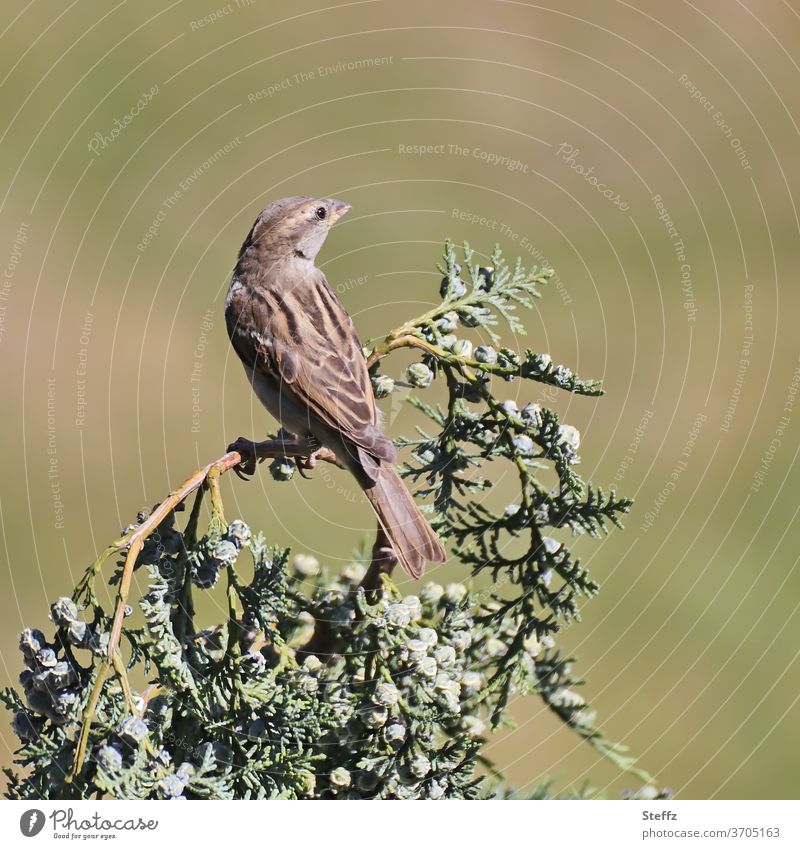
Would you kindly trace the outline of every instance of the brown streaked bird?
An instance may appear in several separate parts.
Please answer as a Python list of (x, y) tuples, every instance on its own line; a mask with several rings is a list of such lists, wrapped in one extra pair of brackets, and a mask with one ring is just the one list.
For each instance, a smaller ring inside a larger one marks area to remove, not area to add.
[(354, 475), (374, 510), (400, 564), (415, 579), (422, 575), (426, 561), (443, 562), (446, 556), (442, 544), (417, 507), (395, 468), (396, 452), (390, 440), (383, 435), (364, 355), (351, 318), (314, 262), (331, 226), (350, 209), (350, 205), (337, 199), (301, 196), (274, 201), (261, 212), (241, 247), (226, 300), (225, 312), (229, 336), (258, 399), (286, 430), (334, 452), (337, 460)]

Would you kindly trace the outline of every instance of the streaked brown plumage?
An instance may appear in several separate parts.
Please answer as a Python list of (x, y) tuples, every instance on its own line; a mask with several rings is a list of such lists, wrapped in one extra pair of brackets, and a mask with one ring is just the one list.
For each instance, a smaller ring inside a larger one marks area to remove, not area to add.
[(383, 435), (362, 348), (351, 319), (314, 261), (332, 224), (349, 210), (349, 204), (331, 198), (293, 197), (273, 202), (260, 213), (240, 250), (226, 301), (226, 320), (230, 339), (261, 402), (288, 430), (302, 437), (310, 436), (334, 453), (361, 485), (401, 565), (415, 578), (421, 577), (426, 561), (444, 562), (445, 549), (416, 506), (395, 469), (396, 453), (393, 444)]

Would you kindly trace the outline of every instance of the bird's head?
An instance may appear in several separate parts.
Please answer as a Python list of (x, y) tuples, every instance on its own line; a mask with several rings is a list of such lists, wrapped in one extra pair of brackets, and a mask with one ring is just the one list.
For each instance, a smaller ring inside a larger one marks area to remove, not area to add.
[(317, 198), (309, 196), (297, 196), (274, 201), (262, 210), (254, 225), (248, 240), (261, 253), (265, 252), (276, 258), (283, 256), (292, 256), (313, 261), (323, 244), (331, 226), (351, 208), (349, 204), (333, 198)]

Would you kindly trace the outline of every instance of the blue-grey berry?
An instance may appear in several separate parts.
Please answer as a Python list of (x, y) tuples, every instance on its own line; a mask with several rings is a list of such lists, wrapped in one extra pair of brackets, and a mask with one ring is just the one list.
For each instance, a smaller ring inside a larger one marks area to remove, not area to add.
[(527, 456), (533, 453), (535, 446), (533, 440), (525, 434), (518, 434), (513, 437), (512, 442), (517, 452), (521, 455)]
[(52, 722), (59, 724), (70, 719), (77, 719), (76, 712), (80, 698), (80, 694), (75, 689), (61, 689), (53, 698), (53, 709), (49, 716)]
[(361, 720), (368, 728), (379, 728), (385, 725), (389, 716), (387, 707), (380, 705), (369, 705), (359, 708), (358, 713)]
[(147, 706), (147, 715), (151, 723), (155, 723), (159, 725), (165, 725), (171, 720), (172, 714), (172, 705), (169, 699), (162, 695), (158, 695), (150, 699)]
[(454, 300), (464, 296), (467, 290), (466, 284), (458, 277), (444, 277), (441, 282), (440, 289), (440, 296), (444, 299)]
[(412, 621), (417, 621), (422, 615), (422, 605), (420, 599), (416, 596), (410, 595), (403, 598), (402, 602), (409, 610)]
[(433, 651), (433, 656), (440, 667), (447, 668), (453, 665), (456, 660), (456, 653), (452, 646), (443, 645), (438, 647)]
[(193, 583), (200, 589), (210, 589), (216, 586), (219, 579), (221, 566), (221, 562), (208, 557), (201, 557), (193, 560), (191, 568), (191, 578)]
[(123, 761), (123, 757), (121, 751), (115, 746), (106, 744), (99, 747), (95, 755), (96, 762), (107, 772), (117, 772), (122, 769)]
[(424, 754), (419, 753), (414, 756), (409, 764), (409, 768), (411, 772), (416, 778), (421, 779), (428, 775), (431, 770), (431, 762)]
[(238, 559), (239, 550), (235, 544), (227, 539), (222, 539), (214, 547), (212, 554), (213, 559), (223, 564), (232, 564)]
[(435, 450), (429, 448), (425, 449), (417, 450), (416, 455), (421, 462), (426, 464), (430, 464), (434, 462), (437, 458), (437, 454)]
[(188, 784), (196, 774), (196, 769), (195, 765), (189, 762), (183, 762), (176, 770), (175, 775), (181, 780)]
[(411, 612), (408, 607), (404, 604), (398, 602), (390, 604), (386, 614), (387, 623), (391, 626), (397, 628), (405, 628), (411, 623)]
[(390, 707), (396, 705), (399, 699), (399, 692), (396, 686), (390, 682), (380, 682), (376, 687), (372, 697), (373, 702), (379, 705)]
[(286, 481), (291, 480), (297, 468), (295, 462), (286, 458), (276, 458), (271, 462), (269, 467), (270, 473), (274, 480), (279, 481)]
[(340, 790), (350, 787), (351, 781), (351, 774), (345, 767), (338, 767), (329, 773), (329, 781), (333, 789)]
[(479, 403), (483, 401), (484, 397), (480, 387), (486, 385), (486, 381), (481, 379), (478, 383), (470, 382), (463, 384), (461, 392), (465, 400), (471, 403)]
[(250, 544), (252, 537), (252, 532), (250, 528), (245, 522), (240, 519), (235, 519), (228, 526), (226, 534), (227, 539), (229, 540), (240, 549), (246, 547)]
[(431, 800), (437, 800), (443, 798), (446, 792), (447, 785), (444, 779), (440, 780), (434, 779), (430, 781), (428, 788), (428, 798)]
[(307, 672), (312, 675), (318, 675), (322, 673), (325, 667), (316, 655), (308, 655), (303, 662), (303, 665)]
[(43, 633), (37, 629), (26, 629), (20, 634), (19, 646), (24, 656), (28, 659), (34, 659), (37, 653), (47, 646), (47, 643)]
[(310, 554), (302, 553), (294, 556), (292, 562), (292, 566), (295, 572), (302, 577), (309, 578), (316, 576), (320, 573), (320, 564), (318, 559)]
[(498, 359), (498, 355), (494, 348), (488, 345), (479, 345), (475, 351), (475, 359), (479, 362), (487, 364), (496, 364)]
[(35, 713), (46, 715), (51, 713), (53, 705), (51, 696), (46, 692), (31, 688), (25, 692), (25, 698), (27, 706)]
[(460, 630), (454, 632), (450, 637), (449, 641), (457, 653), (463, 653), (469, 648), (472, 642), (472, 636), (470, 631), (466, 630)]
[(521, 412), (521, 417), (524, 423), (531, 427), (540, 427), (542, 422), (541, 415), (541, 408), (539, 404), (531, 403), (527, 403), (523, 408)]
[(475, 695), (481, 691), (484, 682), (481, 673), (474, 671), (466, 671), (461, 677), (462, 693), (467, 697)]
[(455, 695), (451, 690), (444, 690), (437, 693), (437, 703), (447, 712), (456, 714), (461, 712), (461, 706), (457, 695)]
[(159, 781), (159, 788), (165, 797), (169, 799), (176, 799), (182, 795), (185, 789), (186, 782), (175, 774), (168, 774)]
[(535, 354), (531, 360), (532, 364), (536, 370), (543, 373), (548, 370), (552, 363), (552, 360), (549, 354), (545, 353), (541, 354)]
[(384, 732), (387, 742), (394, 747), (399, 747), (405, 741), (407, 732), (406, 727), (399, 723), (393, 722), (387, 726)]
[(59, 627), (67, 627), (78, 619), (78, 614), (77, 607), (70, 597), (59, 597), (51, 606), (51, 620)]
[(91, 649), (92, 653), (98, 656), (103, 656), (107, 654), (109, 640), (109, 636), (108, 632), (97, 631), (91, 628), (87, 640), (87, 647)]
[(443, 315), (437, 322), (437, 327), (442, 334), (451, 334), (455, 332), (458, 326), (458, 314), (454, 310)]
[(33, 716), (23, 711), (16, 711), (12, 720), (12, 729), (19, 739), (25, 742), (32, 742), (39, 738), (44, 722), (43, 718)]
[(422, 589), (420, 592), (420, 597), (424, 605), (433, 606), (438, 604), (444, 593), (444, 588), (439, 584), (432, 582), (428, 582)]
[(423, 363), (418, 362), (410, 365), (406, 371), (406, 378), (411, 385), (418, 388), (426, 388), (430, 386), (433, 380), (433, 373), (429, 367)]
[(255, 650), (251, 650), (244, 655), (243, 660), (247, 662), (248, 666), (248, 673), (252, 675), (258, 675), (266, 671), (267, 663), (265, 656), (259, 651)]
[(462, 358), (468, 359), (472, 356), (473, 348), (473, 343), (466, 339), (460, 339), (453, 345), (452, 350), (455, 355)]
[(367, 571), (362, 563), (354, 562), (344, 566), (340, 573), (340, 577), (348, 583), (356, 585), (362, 581)]
[(449, 583), (444, 589), (444, 600), (451, 604), (458, 604), (463, 601), (467, 594), (467, 589), (462, 583)]
[(572, 373), (570, 369), (563, 365), (558, 365), (554, 370), (554, 375), (559, 381), (564, 382), (568, 381), (572, 377)]
[(356, 612), (351, 605), (341, 604), (330, 611), (330, 619), (332, 623), (337, 625), (346, 626), (354, 621), (356, 617)]
[(561, 439), (575, 452), (579, 449), (581, 440), (580, 433), (576, 428), (570, 425), (562, 425), (558, 427), (558, 432)]
[(35, 660), (41, 667), (51, 668), (55, 667), (58, 661), (55, 651), (50, 648), (42, 648), (36, 655)]
[(129, 716), (122, 720), (119, 725), (117, 731), (121, 739), (132, 745), (137, 745), (145, 739), (149, 732), (147, 724), (141, 718), (133, 716)]
[(408, 664), (412, 666), (418, 665), (427, 654), (428, 644), (420, 639), (411, 639), (402, 647), (405, 652), (405, 659)]
[(404, 763), (397, 771), (397, 776), (399, 783), (396, 788), (392, 792), (392, 797), (399, 800), (408, 799), (418, 799), (419, 795), (416, 788), (419, 783), (419, 778), (412, 773), (409, 765)]
[(54, 666), (39, 673), (34, 676), (34, 685), (37, 689), (53, 693), (58, 690), (64, 689), (77, 681), (77, 675), (73, 667), (65, 661), (61, 661)]
[(437, 676), (438, 668), (437, 662), (433, 657), (427, 656), (422, 658), (418, 665), (419, 672), (424, 678), (433, 679)]
[(395, 381), (390, 377), (386, 375), (379, 375), (372, 378), (372, 382), (374, 393), (377, 398), (384, 398), (390, 395), (394, 391), (395, 385)]

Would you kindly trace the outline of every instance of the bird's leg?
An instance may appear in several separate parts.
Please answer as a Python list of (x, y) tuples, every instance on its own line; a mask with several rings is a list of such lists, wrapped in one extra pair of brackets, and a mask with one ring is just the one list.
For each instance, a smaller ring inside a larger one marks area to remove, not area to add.
[(309, 435), (305, 437), (294, 437), (282, 439), (271, 439), (258, 442), (240, 437), (228, 446), (227, 451), (240, 453), (242, 460), (234, 469), (238, 476), (246, 480), (255, 473), (257, 464), (265, 459), (290, 457), (298, 459), (305, 458), (303, 468), (313, 468), (319, 459), (339, 465), (333, 452), (321, 446), (318, 441)]
[(306, 452), (295, 457), (295, 461), (298, 471), (304, 479), (309, 477), (305, 474), (305, 470), (311, 470), (315, 468), (318, 456), (323, 449), (321, 444), (313, 434), (309, 433), (302, 438), (296, 437), (298, 444), (306, 446)]

